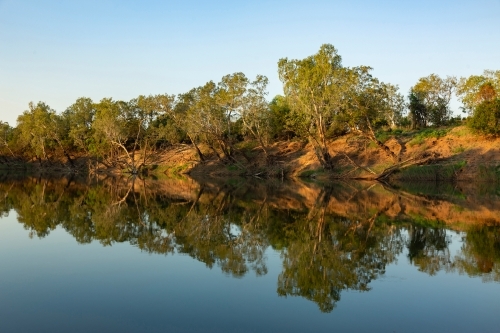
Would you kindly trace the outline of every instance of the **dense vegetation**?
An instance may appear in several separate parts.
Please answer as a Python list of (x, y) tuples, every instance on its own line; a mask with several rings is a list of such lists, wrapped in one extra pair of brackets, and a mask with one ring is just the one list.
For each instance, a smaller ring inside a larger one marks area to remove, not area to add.
[(17, 126), (13, 128), (6, 123), (0, 123), (0, 157), (3, 164), (25, 161), (36, 161), (41, 166), (64, 160), (66, 165), (75, 170), (74, 160), (79, 157), (86, 157), (85, 167), (119, 168), (135, 174), (147, 165), (156, 164), (162, 149), (177, 143), (192, 144), (201, 162), (206, 160), (208, 154), (231, 163), (237, 163), (235, 155), (250, 158), (238, 148), (238, 143), (247, 140), (255, 141), (266, 156), (273, 141), (300, 138), (311, 143), (323, 169), (332, 169), (335, 165), (327, 144), (329, 140), (351, 133), (355, 133), (374, 143), (396, 161), (398, 157), (375, 135), (379, 128), (394, 129), (398, 127), (420, 128), (446, 125), (454, 121), (449, 105), (454, 93), (463, 101), (464, 112), (468, 112), (470, 127), (482, 133), (500, 135), (500, 71), (485, 71), (483, 75), (457, 79), (453, 77), (441, 78), (434, 74), (420, 79), (411, 89), (406, 99), (399, 91), (397, 86), (382, 82), (371, 75), (371, 67), (343, 67), (341, 57), (332, 45), (326, 44), (315, 54), (304, 59), (279, 59), (278, 72), (284, 88), (284, 96), (276, 96), (268, 103), (267, 92), (268, 79), (260, 74), (252, 81), (242, 73), (227, 74), (217, 83), (212, 81), (177, 96), (171, 95), (140, 96), (130, 101), (121, 101), (105, 98), (98, 102), (83, 97), (78, 99), (62, 113), (58, 113), (44, 102), (30, 103), (29, 109), (17, 118)]

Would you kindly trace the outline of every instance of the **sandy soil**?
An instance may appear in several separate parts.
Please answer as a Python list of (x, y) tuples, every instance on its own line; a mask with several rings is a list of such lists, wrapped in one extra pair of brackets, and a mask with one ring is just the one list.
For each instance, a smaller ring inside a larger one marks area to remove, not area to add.
[[(218, 160), (205, 149), (209, 158), (205, 163), (199, 163), (193, 150), (186, 148), (183, 154), (168, 154), (167, 163), (173, 167), (182, 164), (186, 166), (183, 171), (198, 177), (205, 175), (216, 177), (227, 177), (232, 175), (263, 176), (264, 174), (279, 178), (280, 176), (291, 177), (306, 176), (314, 178), (320, 178), (325, 175), (311, 145), (297, 140), (293, 141), (274, 143), (269, 149), (270, 154), (267, 160), (260, 147), (254, 148), (246, 153), (252, 158), (250, 163), (241, 156), (236, 156), (239, 164), (224, 163)], [(452, 129), (445, 136), (438, 138), (427, 138), (416, 142), (412, 136), (391, 138), (385, 143), (402, 161), (427, 155), (426, 164), (451, 165), (459, 164), (464, 165), (457, 174), (457, 180), (478, 180), (484, 168), (500, 166), (500, 138), (495, 138), (473, 135), (464, 125)], [(358, 136), (348, 135), (329, 143), (329, 150), (334, 158), (334, 173), (341, 174), (353, 169), (353, 164), (344, 156), (347, 155), (354, 162), (366, 169), (359, 169), (352, 173), (350, 177), (365, 177), (370, 176), (369, 170), (379, 173), (397, 162), (377, 146)]]

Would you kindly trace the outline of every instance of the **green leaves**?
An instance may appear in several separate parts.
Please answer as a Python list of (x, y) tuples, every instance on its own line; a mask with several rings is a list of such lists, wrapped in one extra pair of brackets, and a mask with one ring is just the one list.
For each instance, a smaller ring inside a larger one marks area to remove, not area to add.
[(93, 101), (89, 98), (82, 97), (64, 111), (62, 116), (69, 125), (69, 131), (68, 135), (76, 147), (85, 151), (88, 151), (89, 140), (91, 139), (93, 133), (92, 129), (92, 125), (95, 115), (95, 109)]
[(496, 135), (500, 134), (500, 98), (496, 98), (496, 99), (484, 101), (476, 107), (473, 112), (473, 116), (469, 120), (468, 125), (472, 128), (483, 133)]
[(301, 60), (280, 59), (278, 63), (280, 79), (283, 83), (284, 92), (291, 110), (290, 117), (294, 132), (301, 136), (308, 138), (315, 147), (316, 153), (320, 162), (324, 168), (331, 168), (331, 157), (327, 145), (327, 139), (332, 136), (342, 135), (348, 132), (360, 132), (375, 140), (372, 123), (388, 123), (395, 125), (401, 115), (404, 105), (402, 96), (397, 93), (397, 86), (382, 83), (371, 75), (371, 68), (367, 66), (362, 66), (351, 68), (342, 66), (341, 58), (336, 49), (330, 44), (324, 44), (316, 54)]
[(300, 122), (295, 122), (294, 130), (301, 136), (308, 137), (315, 146), (320, 163), (326, 168), (331, 168), (331, 158), (326, 145), (326, 139), (327, 128), (335, 122), (349, 101), (348, 95), (356, 78), (350, 69), (342, 67), (341, 59), (333, 45), (326, 44), (321, 46), (318, 53), (301, 60), (290, 60), (286, 58), (280, 59), (278, 63), (278, 70), (280, 79), (283, 83), (283, 88), (291, 110), (293, 119), (300, 119)]
[(464, 106), (467, 111), (472, 112), (474, 108), (478, 105), (483, 101), (479, 93), (482, 86), (486, 84), (490, 85), (496, 92), (500, 92), (500, 70), (495, 71), (489, 70), (485, 70), (483, 75), (473, 75), (467, 78), (461, 78), (457, 86), (457, 94), (461, 99)]
[(47, 159), (48, 150), (47, 149), (55, 145), (54, 139), (58, 132), (58, 117), (53, 109), (44, 103), (40, 102), (37, 104), (29, 103), (29, 109), (17, 118), (18, 125), (17, 126), (20, 140), (23, 145), (31, 149), (37, 157)]
[(449, 105), (452, 95), (457, 85), (457, 78), (448, 76), (445, 80), (434, 73), (426, 77), (420, 78), (416, 85), (412, 87), (409, 97), (410, 101), (410, 110), (414, 123), (414, 127), (417, 126), (425, 127), (429, 124), (436, 126), (441, 126), (447, 123), (451, 117), (451, 112)]
[(487, 71), (480, 76), (473, 75), (468, 78), (461, 78), (458, 87), (458, 93), (461, 98), (466, 110), (471, 114), (468, 124), (473, 129), (486, 134), (500, 134), (500, 70), (496, 71)]

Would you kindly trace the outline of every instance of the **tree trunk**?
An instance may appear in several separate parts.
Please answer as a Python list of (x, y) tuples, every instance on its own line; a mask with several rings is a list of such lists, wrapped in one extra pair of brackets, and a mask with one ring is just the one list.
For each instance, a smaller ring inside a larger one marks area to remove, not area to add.
[(377, 139), (368, 117), (366, 117), (367, 125), (369, 129), (370, 133), (369, 137), (372, 140), (383, 150), (395, 161), (399, 160), (398, 159), (398, 156), (393, 152), (392, 152), (390, 148)]
[(205, 161), (205, 158), (203, 154), (199, 148), (195, 141), (191, 136), (192, 135), (187, 134), (197, 153), (202, 163), (203, 162)]

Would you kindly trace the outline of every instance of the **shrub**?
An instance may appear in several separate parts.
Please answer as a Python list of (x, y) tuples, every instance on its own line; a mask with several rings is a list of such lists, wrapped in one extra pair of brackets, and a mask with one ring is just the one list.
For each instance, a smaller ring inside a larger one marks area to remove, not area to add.
[(447, 129), (426, 129), (415, 135), (415, 136), (409, 143), (410, 146), (415, 145), (419, 145), (423, 143), (427, 138), (438, 138), (442, 137), (446, 135), (448, 131)]
[(397, 129), (393, 130), (393, 132), (395, 135), (399, 135), (403, 133), (403, 130), (401, 129)]
[(485, 101), (480, 104), (476, 107), (472, 116), (468, 121), (468, 125), (473, 129), (480, 132), (487, 134), (491, 134), (496, 135), (500, 134), (500, 99), (497, 99)]
[(392, 133), (384, 131), (379, 131), (376, 133), (376, 137), (380, 142), (385, 143), (390, 137), (391, 139)]

